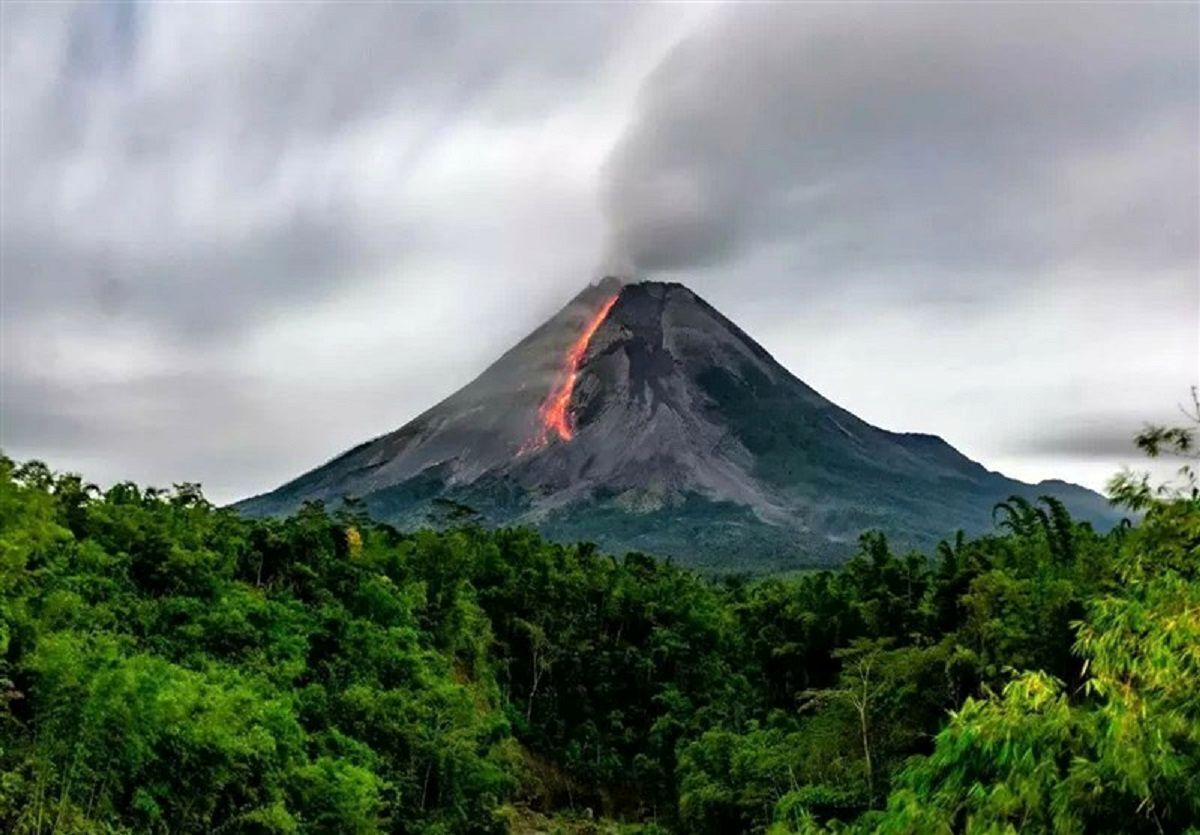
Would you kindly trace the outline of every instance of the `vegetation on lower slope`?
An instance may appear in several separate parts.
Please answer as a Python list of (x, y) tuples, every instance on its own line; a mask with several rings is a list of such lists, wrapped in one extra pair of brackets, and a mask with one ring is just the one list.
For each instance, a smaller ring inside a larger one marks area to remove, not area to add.
[(1147, 510), (1141, 523), (1102, 535), (1070, 519), (1055, 501), (1001, 506), (995, 535), (942, 543), (933, 554), (894, 553), (882, 535), (868, 535), (845, 570), (758, 581), (709, 579), (644, 555), (610, 558), (589, 545), (561, 546), (523, 529), (486, 530), (470, 525), (406, 534), (373, 522), (353, 503), (332, 513), (315, 504), (284, 520), (246, 520), (206, 502), (194, 484), (161, 491), (121, 483), (102, 494), (76, 477), (0, 458), (0, 830), (18, 833), (209, 832), (928, 832), (1174, 832), (1200, 827), (1200, 505), (1194, 489), (1156, 497), (1135, 479), (1124, 481), (1122, 496)]

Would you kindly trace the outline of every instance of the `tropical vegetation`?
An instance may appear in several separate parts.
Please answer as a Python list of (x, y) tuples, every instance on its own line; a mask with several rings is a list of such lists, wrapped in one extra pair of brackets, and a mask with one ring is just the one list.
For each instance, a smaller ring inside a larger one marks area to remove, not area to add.
[[(1130, 508), (1130, 522), (1104, 534), (1073, 520), (1056, 500), (1002, 502), (991, 536), (950, 538), (930, 554), (895, 552), (881, 533), (865, 534), (856, 555), (842, 570), (763, 579), (703, 576), (642, 554), (607, 556), (588, 544), (558, 545), (527, 529), (486, 530), (451, 511), (428, 529), (406, 533), (372, 521), (353, 499), (332, 508), (311, 504), (286, 519), (248, 520), (208, 502), (194, 483), (161, 490), (124, 483), (101, 492), (78, 476), (0, 457), (0, 831), (17, 833), (222, 832), (226, 833), (755, 832), (1063, 832), (1200, 832), (1200, 498), (1193, 480), (1161, 490), (1133, 473), (1115, 480), (1112, 493)], [(1147, 451), (1191, 453), (1191, 428), (1144, 433)]]

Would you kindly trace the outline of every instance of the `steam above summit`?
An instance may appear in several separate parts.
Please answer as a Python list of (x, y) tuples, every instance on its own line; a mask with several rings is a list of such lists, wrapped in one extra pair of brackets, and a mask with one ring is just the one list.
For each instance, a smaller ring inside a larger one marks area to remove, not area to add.
[(870, 425), (830, 402), (787, 371), (745, 333), (683, 285), (607, 279), (589, 287), (464, 388), (392, 433), (373, 439), (268, 494), (242, 502), (241, 510), (256, 514), (287, 513), (309, 499), (335, 503), (347, 495), (363, 499), (375, 515), (405, 526), (423, 523), (437, 499), (446, 499), (476, 508), (489, 523), (529, 523), (560, 539), (592, 539), (608, 550), (644, 550), (715, 568), (775, 568), (835, 561), (846, 554), (862, 531), (878, 527), (905, 545), (927, 545), (961, 528), (972, 532), (988, 528), (993, 504), (1011, 494), (1060, 496), (1075, 513), (1103, 524), (1112, 516), (1101, 496), (1067, 484), (1027, 485), (986, 470), (934, 436), (892, 433)]
[[(1111, 269), (1115, 254), (1146, 251), (1148, 262), (1194, 268), (1196, 248), (1196, 191), (1176, 184), (1196, 182), (1196, 9), (1183, 16), (1119, 4), (1090, 4), (1087, 10), (1050, 4), (866, 4), (768, 3), (726, 5), (672, 49), (641, 88), (633, 118), (606, 162), (603, 194), (611, 263), (643, 272), (697, 270), (728, 262), (773, 243), (784, 243), (804, 274), (827, 276), (834, 270), (850, 275), (868, 264), (891, 271), (910, 264), (928, 272), (947, 269), (961, 281), (980, 268), (1082, 261)], [(1146, 211), (1109, 220), (1117, 206), (1084, 195), (1118, 170), (1130, 172), (1119, 205), (1143, 205)], [(1082, 159), (1109, 160), (1079, 181), (1071, 173)], [(1148, 158), (1157, 162), (1118, 169), (1119, 161)]]

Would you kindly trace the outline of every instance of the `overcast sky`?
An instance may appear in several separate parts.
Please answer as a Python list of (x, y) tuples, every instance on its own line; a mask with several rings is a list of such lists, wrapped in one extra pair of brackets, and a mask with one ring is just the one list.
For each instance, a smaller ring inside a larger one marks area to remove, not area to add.
[(863, 418), (888, 429), (937, 433), (985, 465), (1029, 481), (1058, 476), (1099, 488), (1122, 463), (1138, 463), (1127, 438), (1146, 420), (1171, 419), (1200, 374), (1198, 5), (1194, 4), (595, 5), (35, 4), (2, 3), (0, 445), (11, 458), (37, 457), (101, 483), (200, 481), (218, 502), (264, 491), (361, 441), (398, 427), (472, 378), (604, 269), (685, 282), (743, 327), (804, 381)]

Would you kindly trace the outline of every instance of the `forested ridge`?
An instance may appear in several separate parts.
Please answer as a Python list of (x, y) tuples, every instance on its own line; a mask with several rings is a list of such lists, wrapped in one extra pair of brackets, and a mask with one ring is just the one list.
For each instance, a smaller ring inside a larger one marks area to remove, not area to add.
[[(1058, 502), (1013, 500), (997, 508), (995, 534), (943, 542), (933, 554), (895, 553), (881, 534), (868, 534), (845, 569), (786, 578), (705, 577), (644, 555), (608, 556), (585, 544), (563, 546), (525, 529), (485, 530), (450, 511), (437, 527), (408, 534), (371, 521), (353, 500), (333, 509), (312, 503), (285, 520), (247, 520), (207, 502), (195, 484), (162, 491), (123, 483), (101, 492), (74, 475), (0, 459), (0, 831), (19, 833), (216, 832), (234, 833), (737, 832), (1183, 832), (1200, 828), (1200, 502), (1194, 488), (1156, 493), (1133, 477), (1117, 485), (1136, 522), (1102, 535), (1071, 519)], [(1148, 449), (1191, 443), (1185, 429), (1144, 436)]]

